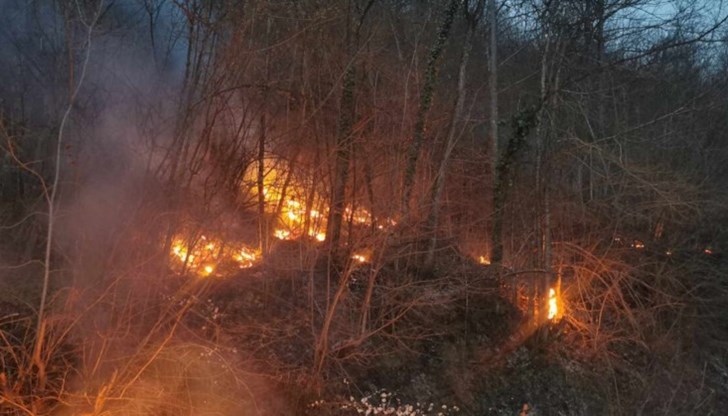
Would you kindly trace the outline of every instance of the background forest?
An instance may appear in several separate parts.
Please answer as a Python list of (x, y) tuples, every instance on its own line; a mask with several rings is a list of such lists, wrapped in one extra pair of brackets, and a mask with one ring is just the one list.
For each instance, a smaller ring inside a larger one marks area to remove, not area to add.
[(0, 415), (316, 415), (718, 415), (728, 407), (728, 225), (728, 2), (711, 0), (0, 0)]

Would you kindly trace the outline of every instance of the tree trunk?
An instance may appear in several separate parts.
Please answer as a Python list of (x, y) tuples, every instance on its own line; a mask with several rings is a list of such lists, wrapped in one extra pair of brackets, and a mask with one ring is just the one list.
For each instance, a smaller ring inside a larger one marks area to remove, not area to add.
[(355, 75), (354, 62), (350, 62), (345, 74), (343, 84), (343, 91), (340, 109), (339, 129), (337, 141), (335, 172), (326, 237), (327, 242), (332, 249), (338, 247), (340, 239), (343, 214), (345, 203), (345, 187), (348, 179), (352, 140), (352, 131), (354, 119), (354, 101)]
[(488, 67), (489, 75), (488, 79), (489, 85), (489, 118), (490, 116), (488, 136), (490, 171), (493, 198), (491, 214), (493, 221), (490, 242), (491, 251), (490, 260), (492, 264), (499, 264), (502, 260), (502, 211), (501, 201), (497, 198), (497, 194), (496, 190), (498, 181), (496, 169), (498, 161), (498, 111), (497, 72), (497, 26), (496, 5), (495, 0), (490, 0), (488, 5), (489, 45)]
[(348, 22), (346, 36), (346, 43), (349, 53), (349, 64), (344, 75), (337, 141), (335, 170), (329, 215), (327, 224), (326, 241), (332, 250), (336, 250), (340, 242), (342, 220), (345, 204), (346, 184), (348, 179), (353, 141), (352, 135), (355, 116), (355, 109), (354, 94), (356, 86), (356, 57), (359, 41), (361, 27), (368, 12), (376, 0), (369, 0), (359, 16), (352, 34), (351, 9), (353, 5), (349, 2)]
[(489, 0), (488, 10), (489, 38), (488, 72), (489, 94), (489, 124), (488, 141), (490, 148), (490, 165), (492, 178), (494, 178), (498, 154), (498, 80), (497, 61), (498, 57), (497, 52), (497, 28), (496, 5), (495, 0)]
[(503, 251), (502, 230), (504, 218), (504, 210), (512, 177), (513, 165), (525, 142), (525, 139), (533, 127), (537, 125), (538, 121), (537, 115), (540, 105), (526, 108), (513, 116), (512, 121), (512, 128), (513, 132), (503, 153), (498, 159), (496, 167), (495, 180), (493, 194), (493, 223), (492, 227), (493, 241), (491, 248), (491, 263), (496, 264), (501, 262), (503, 258)]
[(427, 223), (427, 231), (431, 233), (430, 241), (425, 262), (425, 267), (429, 268), (432, 266), (437, 243), (437, 229), (438, 227), (442, 193), (445, 183), (450, 157), (459, 137), (457, 133), (458, 120), (462, 117), (462, 113), (464, 105), (466, 74), (466, 70), (472, 45), (472, 39), (476, 21), (468, 25), (467, 32), (459, 67), (458, 78), (458, 85), (456, 93), (455, 104), (447, 134), (446, 148), (434, 184), (431, 195), (430, 211)]
[(265, 258), (267, 255), (268, 243), (267, 239), (268, 233), (268, 229), (265, 211), (265, 191), (264, 187), (265, 169), (265, 153), (266, 131), (266, 121), (265, 114), (261, 115), (260, 128), (260, 133), (258, 151), (257, 191), (258, 197), (258, 217), (259, 239), (261, 255)]
[(437, 63), (447, 41), (457, 8), (460, 2), (456, 0), (451, 0), (445, 14), (436, 39), (430, 51), (425, 72), (424, 83), (421, 90), (420, 104), (414, 129), (413, 138), (408, 149), (403, 184), (403, 193), (401, 207), (401, 212), (403, 217), (409, 213), (409, 203), (415, 178), (416, 168), (420, 150), (424, 140), (425, 120), (431, 106), (437, 74)]

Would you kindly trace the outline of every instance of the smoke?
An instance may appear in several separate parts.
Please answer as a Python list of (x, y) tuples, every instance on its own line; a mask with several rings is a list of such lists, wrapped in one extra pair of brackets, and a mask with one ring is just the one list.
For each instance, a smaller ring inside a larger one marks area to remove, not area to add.
[[(68, 414), (87, 413), (89, 396), (95, 398), (94, 410), (112, 415), (203, 414), (260, 414), (259, 400), (272, 395), (268, 382), (242, 370), (252, 370), (230, 348), (202, 339), (180, 323), (201, 292), (177, 291), (165, 278), (164, 236), (167, 231), (169, 201), (157, 171), (179, 127), (187, 46), (185, 18), (174, 3), (131, 0), (95, 2), (33, 2), (7, 0), (0, 15), (0, 64), (5, 70), (0, 89), (0, 118), (19, 122), (18, 154), (23, 160), (38, 161), (32, 168), (50, 184), (60, 119), (68, 107), (72, 90), (79, 84), (82, 63), (88, 54), (88, 65), (63, 136), (60, 184), (53, 247), (52, 299), (49, 342), (73, 348), (74, 371), (61, 374)], [(37, 196), (37, 212), (47, 212), (41, 184), (33, 174), (23, 172), (33, 194)], [(34, 220), (38, 226), (36, 251), (42, 244), (47, 219), (40, 214)], [(89, 24), (100, 9), (101, 14), (87, 44)], [(41, 281), (35, 271), (28, 280)], [(115, 396), (118, 400), (106, 401), (105, 396)]]

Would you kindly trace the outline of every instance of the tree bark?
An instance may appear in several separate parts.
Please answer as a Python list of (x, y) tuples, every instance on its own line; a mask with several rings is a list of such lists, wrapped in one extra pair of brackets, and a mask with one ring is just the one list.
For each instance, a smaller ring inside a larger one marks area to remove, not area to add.
[(414, 184), (417, 163), (419, 156), (420, 149), (424, 141), (425, 125), (427, 115), (431, 106), (438, 69), (438, 60), (443, 50), (449, 35), (456, 11), (460, 2), (457, 0), (451, 0), (446, 11), (437, 36), (429, 54), (425, 75), (424, 83), (421, 90), (420, 103), (412, 139), (407, 154), (406, 165), (404, 173), (402, 201), (401, 204), (401, 212), (403, 217), (409, 213), (409, 204)]
[(327, 224), (326, 240), (332, 249), (338, 247), (340, 239), (343, 214), (345, 203), (345, 187), (348, 179), (352, 140), (352, 130), (354, 118), (354, 104), (355, 72), (354, 65), (352, 61), (344, 74), (342, 101), (341, 99), (339, 127), (336, 152), (335, 177), (333, 186), (329, 216)]
[(468, 27), (459, 66), (458, 79), (454, 109), (450, 122), (447, 135), (446, 149), (440, 164), (431, 195), (430, 211), (427, 223), (427, 231), (431, 233), (429, 245), (425, 261), (425, 267), (430, 268), (434, 262), (434, 258), (437, 242), (437, 230), (439, 219), (442, 193), (444, 186), (451, 155), (459, 138), (457, 133), (458, 121), (462, 116), (465, 96), (466, 71), (472, 44), (473, 33), (475, 28), (476, 21), (470, 21)]
[(541, 105), (529, 107), (514, 115), (511, 122), (513, 132), (503, 153), (498, 159), (496, 167), (495, 180), (493, 194), (493, 217), (492, 234), (493, 244), (491, 248), (491, 263), (496, 264), (501, 262), (503, 258), (503, 249), (502, 230), (504, 218), (504, 210), (511, 183), (514, 166), (513, 165), (525, 143), (525, 139), (533, 128), (538, 122), (537, 114)]
[(497, 25), (496, 4), (495, 0), (489, 0), (488, 8), (489, 42), (488, 71), (489, 95), (489, 129), (487, 138), (489, 149), (490, 175), (491, 179), (493, 200), (491, 208), (491, 215), (493, 219), (493, 225), (490, 238), (490, 245), (491, 249), (490, 260), (492, 264), (499, 264), (502, 260), (502, 223), (502, 205), (496, 194), (497, 184), (498, 180), (497, 175), (496, 168), (498, 161), (498, 101), (497, 82), (498, 78), (497, 69)]
[(267, 239), (268, 231), (267, 222), (265, 212), (265, 189), (264, 185), (265, 171), (265, 154), (266, 132), (266, 121), (265, 114), (262, 114), (260, 121), (260, 131), (258, 151), (257, 181), (258, 211), (259, 239), (261, 255), (265, 258), (267, 255), (268, 243)]
[(345, 72), (343, 80), (337, 141), (335, 170), (329, 215), (327, 224), (326, 241), (332, 250), (336, 250), (340, 242), (342, 221), (345, 204), (346, 188), (349, 172), (353, 141), (352, 135), (355, 118), (355, 103), (354, 96), (356, 85), (356, 57), (359, 44), (360, 30), (365, 18), (375, 1), (369, 0), (359, 17), (352, 34), (351, 9), (351, 1), (349, 5), (346, 43), (349, 53), (349, 62)]
[(488, 11), (489, 39), (488, 72), (489, 94), (489, 124), (488, 141), (490, 149), (491, 171), (492, 179), (495, 174), (495, 168), (498, 156), (498, 99), (497, 42), (497, 16), (496, 14), (497, 8), (495, 0), (489, 0)]

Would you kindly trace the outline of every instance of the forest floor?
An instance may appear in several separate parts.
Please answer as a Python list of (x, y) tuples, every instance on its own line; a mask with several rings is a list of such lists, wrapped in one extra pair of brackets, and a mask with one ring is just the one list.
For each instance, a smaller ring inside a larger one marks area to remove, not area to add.
[[(272, 253), (268, 262), (221, 279), (189, 279), (170, 274), (157, 285), (156, 295), (141, 302), (118, 299), (107, 305), (111, 310), (93, 316), (94, 325), (114, 326), (93, 334), (87, 330), (51, 331), (59, 343), (49, 356), (44, 393), (56, 399), (44, 399), (30, 414), (78, 414), (141, 415), (184, 414), (319, 415), (377, 414), (430, 415), (577, 415), (628, 414), (647, 399), (638, 396), (640, 382), (630, 373), (578, 356), (578, 335), (565, 321), (533, 326), (506, 295), (493, 270), (453, 251), (439, 258), (436, 267), (427, 273), (405, 264), (386, 263), (374, 270), (367, 263), (346, 271), (345, 290), (337, 291), (339, 277), (322, 261), (306, 271), (284, 265), (294, 257), (293, 251)], [(19, 273), (1, 281), (0, 328), (3, 332), (1, 376), (5, 397), (17, 397), (33, 403), (39, 395), (37, 378), (17, 381), (33, 367), (33, 284)], [(69, 322), (60, 305), (70, 305), (73, 291), (68, 291), (50, 321)], [(635, 396), (623, 396), (618, 404), (613, 402), (614, 392), (629, 391), (633, 382)], [(376, 276), (376, 283), (366, 302), (369, 276)], [(641, 411), (645, 414), (690, 414), (676, 407), (673, 413)], [(82, 328), (86, 318), (71, 317), (72, 324)], [(159, 316), (156, 321), (135, 322), (145, 316)]]

